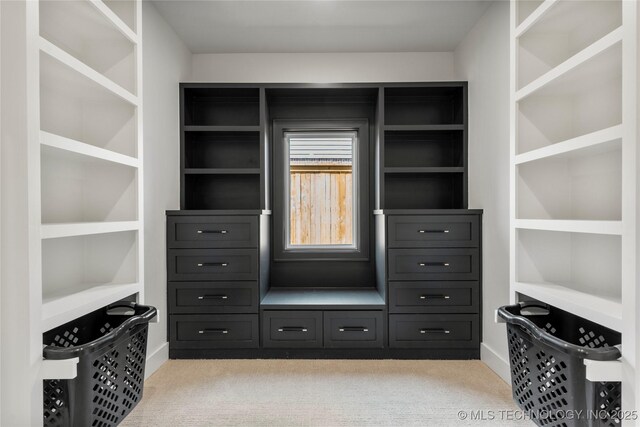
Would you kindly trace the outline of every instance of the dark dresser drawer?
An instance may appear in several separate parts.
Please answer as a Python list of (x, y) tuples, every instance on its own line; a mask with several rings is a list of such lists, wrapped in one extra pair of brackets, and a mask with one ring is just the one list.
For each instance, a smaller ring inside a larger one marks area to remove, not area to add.
[(317, 348), (322, 347), (323, 342), (322, 321), (322, 311), (264, 311), (262, 321), (262, 343), (264, 348)]
[(383, 347), (383, 313), (380, 311), (367, 311), (363, 312), (353, 311), (324, 311), (324, 348), (379, 348)]
[(256, 282), (169, 282), (169, 309), (172, 314), (225, 313), (258, 313), (258, 286)]
[(450, 281), (446, 282), (389, 282), (389, 313), (477, 313), (479, 305), (479, 283), (475, 281)]
[(389, 344), (391, 348), (476, 348), (479, 344), (479, 320), (477, 315), (449, 314), (443, 315), (395, 314), (389, 316)]
[(388, 248), (447, 247), (479, 247), (479, 217), (474, 215), (432, 215), (424, 216), (390, 215), (388, 219)]
[(479, 280), (479, 249), (389, 249), (388, 254), (388, 274), (389, 280)]
[(171, 317), (170, 336), (173, 348), (205, 349), (212, 348), (257, 348), (259, 344), (258, 314), (255, 315), (175, 315)]
[(217, 280), (221, 281), (232, 280), (258, 280), (258, 272), (257, 249), (169, 249), (168, 254), (168, 272), (169, 280), (191, 280), (204, 281)]
[(168, 216), (167, 221), (167, 243), (169, 248), (258, 248), (258, 216)]

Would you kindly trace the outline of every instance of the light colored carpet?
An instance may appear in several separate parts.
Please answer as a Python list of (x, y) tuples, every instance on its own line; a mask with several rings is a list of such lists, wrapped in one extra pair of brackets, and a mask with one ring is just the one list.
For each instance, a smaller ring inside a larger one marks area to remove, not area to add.
[[(532, 426), (532, 422), (512, 420), (518, 417), (509, 386), (480, 361), (318, 360), (173, 360), (166, 363), (146, 381), (143, 400), (120, 426), (127, 427), (156, 426), (278, 426)], [(470, 411), (482, 411), (483, 420), (471, 419)], [(459, 419), (459, 410), (467, 414), (467, 420)]]

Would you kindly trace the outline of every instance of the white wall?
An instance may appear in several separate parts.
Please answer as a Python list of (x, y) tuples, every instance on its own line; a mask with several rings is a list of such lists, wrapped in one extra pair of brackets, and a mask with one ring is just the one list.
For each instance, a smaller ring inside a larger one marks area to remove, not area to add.
[(500, 1), (492, 5), (460, 44), (453, 55), (457, 79), (469, 81), (469, 208), (484, 208), (483, 233), (483, 341), (481, 351), (482, 359), (505, 380), (509, 382), (508, 354), (505, 326), (494, 323), (494, 311), (498, 307), (509, 303), (509, 3)]
[(187, 80), (191, 70), (191, 53), (177, 36), (152, 3), (144, 1), (142, 6), (143, 28), (143, 70), (144, 166), (145, 258), (145, 302), (160, 309), (160, 323), (151, 325), (149, 330), (147, 376), (157, 369), (168, 357), (167, 334), (167, 309), (166, 305), (167, 293), (166, 268), (165, 209), (179, 209), (179, 140), (179, 82)]
[(312, 54), (296, 53), (272, 54), (194, 54), (191, 81), (213, 82), (314, 83), (347, 82), (387, 82), (452, 80), (454, 76), (453, 53), (448, 52), (436, 53), (316, 53)]

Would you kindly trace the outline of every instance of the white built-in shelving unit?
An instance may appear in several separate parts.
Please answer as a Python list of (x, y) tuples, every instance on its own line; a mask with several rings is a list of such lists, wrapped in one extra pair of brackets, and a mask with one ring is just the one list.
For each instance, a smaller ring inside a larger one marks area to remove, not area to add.
[(143, 291), (142, 280), (141, 224), (142, 214), (141, 179), (140, 96), (140, 54), (137, 15), (138, 4), (134, 1), (73, 0), (73, 1), (39, 1), (40, 136), (41, 152), (42, 327), (45, 331), (105, 305), (136, 294), (140, 297)]
[[(637, 64), (636, 60), (638, 15), (636, 2), (627, 0), (512, 0), (511, 22), (511, 292), (513, 301), (534, 298), (623, 333), (623, 371), (623, 407), (629, 410), (636, 408), (636, 252), (636, 210)], [(617, 375), (612, 367), (611, 380)]]
[[(29, 355), (15, 371), (16, 381), (30, 381), (26, 388), (30, 395), (3, 396), (3, 404), (16, 404), (24, 418), (8, 419), (10, 425), (36, 425), (42, 423), (42, 373), (50, 378), (66, 374), (69, 365), (41, 361), (42, 333), (102, 307), (123, 299), (143, 301), (143, 245), (141, 47), (141, 4), (139, 0), (39, 0), (15, 6), (16, 20), (22, 12), (26, 18), (24, 25), (15, 32), (26, 40), (27, 59), (24, 63), (27, 111), (31, 112), (26, 120), (28, 180), (28, 209), (35, 219), (30, 225), (28, 251), (31, 291), (26, 301), (15, 301), (33, 314), (34, 324), (15, 334), (29, 334)], [(28, 375), (35, 368), (41, 375)], [(26, 340), (16, 335), (15, 342)]]

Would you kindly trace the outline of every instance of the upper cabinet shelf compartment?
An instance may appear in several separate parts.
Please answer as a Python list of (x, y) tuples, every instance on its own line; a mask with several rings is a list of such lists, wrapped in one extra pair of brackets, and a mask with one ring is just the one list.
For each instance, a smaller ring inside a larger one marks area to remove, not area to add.
[(184, 126), (260, 126), (260, 101), (259, 88), (219, 88), (215, 87), (203, 88), (191, 88), (185, 87), (183, 91)]
[(385, 125), (447, 125), (464, 124), (464, 114), (465, 106), (463, 105), (465, 97), (463, 95), (464, 86), (449, 85), (445, 86), (405, 87), (385, 87), (384, 103)]
[(136, 43), (131, 39), (132, 35), (126, 32), (128, 27), (121, 28), (100, 11), (106, 11), (107, 15), (111, 10), (103, 2), (75, 1), (39, 1), (40, 15), (40, 36), (132, 94), (137, 94), (136, 81)]
[(239, 169), (246, 168), (260, 168), (260, 132), (185, 132), (185, 147), (184, 160), (186, 169), (217, 168)]
[(407, 131), (391, 132), (387, 131), (385, 135), (384, 167), (395, 167), (464, 167), (464, 148), (462, 131), (435, 131), (417, 132)]

